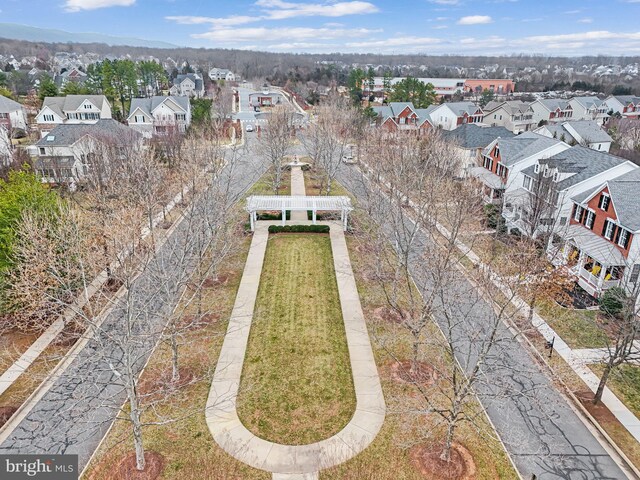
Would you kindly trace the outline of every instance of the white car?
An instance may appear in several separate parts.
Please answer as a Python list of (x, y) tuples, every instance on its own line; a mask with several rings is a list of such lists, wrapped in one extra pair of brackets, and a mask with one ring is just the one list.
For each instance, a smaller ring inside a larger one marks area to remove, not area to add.
[(253, 132), (254, 130), (254, 128), (252, 124), (247, 124), (245, 129), (247, 133), (248, 132)]

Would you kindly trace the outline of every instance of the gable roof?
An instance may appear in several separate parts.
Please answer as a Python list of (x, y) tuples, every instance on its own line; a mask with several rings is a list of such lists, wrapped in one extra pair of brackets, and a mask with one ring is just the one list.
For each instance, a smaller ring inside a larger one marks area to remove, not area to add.
[(443, 138), (454, 141), (462, 148), (484, 148), (498, 138), (510, 138), (516, 136), (510, 131), (503, 127), (482, 127), (475, 124), (464, 124), (453, 130), (442, 132)]
[(539, 103), (551, 112), (557, 110), (557, 109), (564, 110), (569, 106), (568, 101), (560, 99), (539, 99), (535, 102)]
[(580, 120), (576, 121), (572, 121), (563, 123), (562, 126), (565, 130), (570, 127), (584, 140), (590, 143), (605, 142), (612, 142), (613, 140), (605, 130), (596, 122), (592, 120)]
[(4, 96), (0, 95), (0, 113), (8, 113), (13, 112), (17, 110), (22, 110), (23, 106), (17, 102)]
[(178, 74), (174, 80), (174, 85), (180, 85), (184, 80), (189, 79), (193, 82), (195, 86), (195, 90), (203, 90), (203, 81), (200, 77), (193, 74)]
[(140, 134), (133, 129), (122, 124), (113, 119), (100, 119), (94, 124), (62, 124), (58, 125), (50, 132), (42, 138), (35, 144), (37, 147), (56, 146), (70, 146), (86, 135), (90, 135), (94, 138), (107, 138), (111, 140), (122, 141), (127, 141), (133, 138), (140, 137)]
[(481, 108), (472, 102), (448, 102), (441, 105), (448, 107), (452, 112), (458, 116), (463, 116), (466, 112), (468, 116), (475, 114), (479, 110), (483, 111)]
[(632, 103), (635, 105), (640, 103), (640, 97), (632, 95), (619, 95), (615, 96), (613, 95), (607, 98), (608, 101), (611, 97), (615, 99), (623, 105), (626, 106)]
[(636, 169), (632, 171), (615, 178), (607, 181), (599, 186), (588, 190), (572, 197), (572, 200), (578, 203), (583, 204), (588, 201), (596, 194), (607, 187), (612, 200), (618, 220), (622, 225), (630, 230), (635, 232), (640, 230), (640, 199), (637, 194), (640, 189), (640, 169)]
[(129, 119), (136, 109), (140, 109), (145, 114), (151, 117), (154, 110), (168, 99), (170, 99), (186, 112), (189, 110), (189, 98), (185, 96), (154, 96), (149, 98), (133, 98), (131, 101), (130, 112), (128, 117)]
[(441, 105), (432, 105), (425, 109), (415, 109), (412, 102), (390, 102), (389, 104), (380, 106), (373, 106), (372, 109), (377, 115), (381, 117), (381, 123), (385, 122), (390, 118), (395, 118), (408, 107), (418, 115), (418, 126), (422, 125), (425, 121), (431, 122), (430, 113)]
[(581, 105), (587, 110), (593, 107), (598, 107), (604, 102), (596, 96), (583, 96), (581, 97), (574, 97), (571, 99), (577, 102)]
[[(507, 166), (513, 165), (523, 160), (539, 153), (551, 147), (562, 143), (561, 141), (530, 132), (526, 132), (511, 138), (499, 139), (498, 143), (500, 150), (501, 163)], [(483, 151), (484, 155), (489, 153), (489, 146)]]
[(530, 108), (530, 104), (517, 100), (511, 101), (497, 102), (493, 101), (488, 103), (483, 110), (486, 113), (490, 113), (502, 107), (507, 111), (510, 115), (521, 114), (525, 112)]
[[(539, 160), (540, 165), (547, 165), (551, 168), (556, 168), (560, 174), (565, 174), (565, 178), (557, 183), (557, 189), (561, 191), (571, 187), (583, 181), (605, 172), (626, 162), (628, 160), (604, 152), (577, 145), (546, 159)], [(533, 177), (537, 176), (534, 170), (534, 165), (523, 170), (523, 174)]]
[(45, 97), (42, 108), (48, 107), (61, 117), (63, 118), (66, 116), (63, 112), (70, 111), (75, 111), (87, 100), (93, 104), (97, 108), (101, 110), (103, 105), (107, 100), (104, 95), (68, 95), (63, 97)]

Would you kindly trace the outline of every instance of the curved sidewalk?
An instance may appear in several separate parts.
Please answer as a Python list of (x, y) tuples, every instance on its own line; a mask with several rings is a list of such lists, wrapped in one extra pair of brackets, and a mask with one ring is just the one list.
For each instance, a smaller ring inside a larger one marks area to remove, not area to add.
[[(349, 352), (357, 404), (355, 412), (351, 420), (340, 432), (325, 440), (313, 444), (292, 446), (278, 444), (258, 438), (241, 423), (236, 410), (236, 402), (253, 314), (268, 238), (268, 225), (275, 222), (258, 222), (254, 234), (246, 264), (214, 376), (205, 412), (208, 427), (217, 443), (228, 453), (237, 459), (253, 467), (281, 475), (294, 475), (298, 478), (312, 478), (321, 470), (343, 463), (363, 450), (373, 441), (383, 424), (386, 409), (382, 390), (353, 274), (342, 227), (337, 222), (318, 222), (332, 226), (330, 233), (336, 276)], [(313, 474), (298, 477), (302, 474)]]

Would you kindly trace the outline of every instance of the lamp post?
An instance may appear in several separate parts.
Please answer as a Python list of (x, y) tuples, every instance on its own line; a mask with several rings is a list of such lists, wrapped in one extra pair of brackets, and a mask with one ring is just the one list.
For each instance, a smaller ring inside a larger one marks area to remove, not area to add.
[(554, 345), (555, 340), (555, 336), (554, 336), (551, 341), (547, 341), (545, 346), (546, 347), (544, 348), (549, 350), (549, 353), (548, 358), (551, 358), (552, 356)]

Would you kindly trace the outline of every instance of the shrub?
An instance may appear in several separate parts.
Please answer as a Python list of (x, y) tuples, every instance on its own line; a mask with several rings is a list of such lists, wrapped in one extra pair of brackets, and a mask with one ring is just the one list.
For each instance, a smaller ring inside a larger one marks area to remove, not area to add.
[(491, 204), (486, 204), (484, 207), (485, 218), (486, 217), (485, 221), (488, 228), (494, 229), (498, 228), (499, 222), (499, 217), (501, 217), (500, 213), (495, 205)]
[(627, 297), (625, 291), (619, 287), (613, 287), (613, 288), (606, 290), (604, 294), (600, 299), (599, 303), (600, 303), (599, 307), (601, 311), (612, 316), (618, 316), (621, 312), (624, 306), (624, 303)]
[(329, 233), (330, 229), (329, 225), (287, 225), (283, 226), (277, 225), (270, 225), (268, 229), (269, 233)]
[[(282, 216), (281, 212), (280, 212), (276, 214), (272, 213), (258, 213), (257, 218), (259, 220), (270, 220), (268, 221), (277, 220), (281, 220)], [(286, 219), (290, 221), (290, 216), (291, 212), (290, 211), (286, 211)]]

